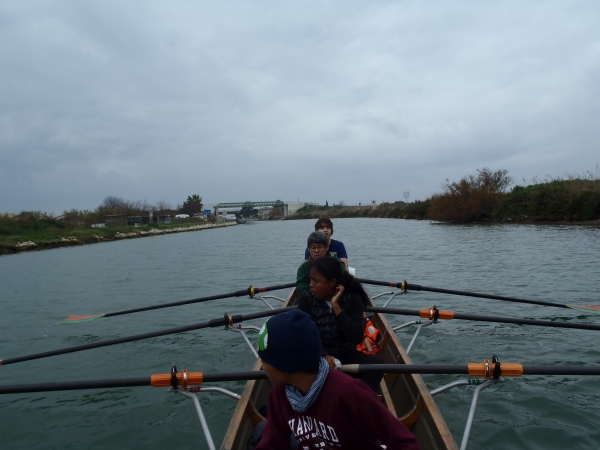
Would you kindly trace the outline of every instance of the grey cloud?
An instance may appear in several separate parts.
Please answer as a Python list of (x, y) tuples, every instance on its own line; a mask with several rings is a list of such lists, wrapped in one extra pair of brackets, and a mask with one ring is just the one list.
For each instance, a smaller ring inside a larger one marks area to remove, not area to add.
[(290, 5), (278, 3), (108, 2), (3, 2), (0, 12), (0, 211), (27, 209), (56, 210), (97, 206), (106, 195), (175, 202), (197, 192), (208, 202), (270, 198), (364, 202), (372, 199), (399, 200), (403, 190), (411, 190), (411, 198), (422, 198), (436, 191), (445, 178), (457, 178), (485, 166), (508, 169), (515, 179), (591, 169), (599, 162), (597, 155), (599, 105), (600, 33), (597, 26), (600, 8), (595, 2), (452, 2), (316, 2)]

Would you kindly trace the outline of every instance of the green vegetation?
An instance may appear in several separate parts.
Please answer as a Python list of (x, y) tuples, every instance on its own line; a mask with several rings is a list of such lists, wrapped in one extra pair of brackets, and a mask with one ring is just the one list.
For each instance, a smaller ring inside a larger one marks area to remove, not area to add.
[(600, 220), (600, 177), (590, 172), (584, 175), (568, 175), (568, 179), (547, 179), (541, 182), (534, 178), (533, 184), (526, 186), (515, 186), (507, 193), (512, 181), (506, 170), (491, 171), (487, 168), (482, 168), (474, 175), (467, 175), (457, 182), (446, 180), (441, 194), (437, 194), (425, 200), (407, 204), (401, 201), (390, 203), (382, 203), (373, 209), (369, 206), (327, 206), (307, 205), (287, 219), (310, 219), (322, 217), (340, 218), (345, 217), (377, 217), (434, 220), (455, 223), (492, 222), (576, 222)]
[(408, 219), (417, 219), (421, 220), (427, 218), (427, 213), (431, 203), (430, 199), (423, 201), (416, 201), (413, 203), (407, 205), (402, 212), (402, 217)]
[(407, 205), (403, 202), (383, 203), (376, 208), (372, 208), (371, 205), (347, 206), (342, 201), (337, 205), (330, 206), (327, 204), (323, 206), (307, 204), (285, 219), (317, 219), (320, 217), (401, 217), (400, 211)]
[(342, 218), (360, 217), (381, 218), (394, 218), (421, 219), (425, 218), (427, 210), (429, 206), (429, 201), (423, 202), (419, 201), (410, 204), (400, 201), (391, 203), (383, 203), (374, 208), (369, 205), (347, 206), (343, 204), (330, 206), (307, 205), (300, 209), (295, 213), (287, 217), (286, 220), (305, 219), (316, 219), (321, 217)]
[(503, 221), (525, 220), (534, 221), (587, 221), (600, 219), (600, 180), (576, 178), (568, 180), (555, 180), (545, 183), (530, 185), (525, 187), (515, 186), (509, 194), (504, 197), (503, 201), (495, 213), (495, 219)]
[(181, 209), (181, 213), (187, 214), (191, 217), (195, 214), (202, 212), (203, 206), (202, 199), (199, 195), (195, 194), (187, 197), (187, 200), (183, 203), (183, 207)]
[[(131, 237), (148, 235), (152, 233), (167, 232), (172, 228), (197, 226), (207, 223), (196, 216), (169, 224), (139, 224), (135, 227), (124, 225), (105, 227), (91, 227), (95, 224), (104, 224), (106, 216), (117, 215), (123, 216), (118, 221), (127, 222), (127, 217), (136, 217), (139, 222), (157, 222), (159, 217), (173, 217), (179, 213), (192, 215), (202, 210), (202, 198), (196, 193), (174, 209), (168, 203), (161, 201), (154, 205), (139, 201), (127, 201), (119, 197), (111, 196), (106, 197), (100, 206), (93, 211), (85, 210), (81, 211), (77, 210), (66, 211), (58, 218), (39, 211), (22, 212), (16, 215), (8, 214), (0, 215), (0, 254), (12, 253), (28, 249), (39, 249), (82, 244), (123, 238), (122, 233), (129, 233)], [(153, 212), (153, 221), (148, 217)]]
[[(170, 224), (160, 224), (146, 225), (91, 228), (83, 224), (65, 222), (64, 220), (56, 220), (41, 212), (24, 212), (13, 217), (6, 215), (0, 217), (0, 255), (17, 252), (29, 249), (44, 249), (85, 244), (120, 239), (119, 235), (128, 234), (132, 237), (150, 235), (155, 230), (166, 232), (170, 229), (193, 227), (206, 224), (206, 221), (192, 218)], [(31, 242), (36, 245), (27, 244)]]

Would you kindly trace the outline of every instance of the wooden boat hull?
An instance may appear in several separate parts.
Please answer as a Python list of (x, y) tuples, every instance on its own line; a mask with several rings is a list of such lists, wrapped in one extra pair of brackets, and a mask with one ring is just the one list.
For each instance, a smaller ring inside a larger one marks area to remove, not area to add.
[[(458, 449), (447, 426), (423, 381), (419, 375), (405, 375), (387, 374), (382, 381), (382, 399), (390, 411), (398, 418), (406, 416), (403, 421), (409, 425), (411, 430), (420, 443), (422, 450), (435, 449), (453, 450)], [(251, 417), (253, 406), (259, 407), (267, 403), (267, 397), (271, 387), (269, 380), (250, 380), (247, 384), (232, 418), (220, 450), (246, 450), (248, 441), (254, 428), (254, 424)], [(383, 349), (380, 355), (386, 363), (413, 364), (399, 341), (386, 318), (380, 314), (375, 314), (372, 319), (382, 336)], [(286, 307), (294, 304), (296, 300), (295, 291), (292, 291), (286, 301)], [(261, 370), (261, 364), (258, 359), (252, 370)]]

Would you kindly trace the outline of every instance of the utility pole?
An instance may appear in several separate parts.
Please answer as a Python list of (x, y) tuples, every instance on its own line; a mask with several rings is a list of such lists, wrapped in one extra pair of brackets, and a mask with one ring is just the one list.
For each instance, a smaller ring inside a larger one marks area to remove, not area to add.
[(403, 192), (403, 196), (405, 199), (405, 203), (409, 204), (408, 203), (408, 198), (410, 197), (410, 193), (409, 191), (405, 191)]

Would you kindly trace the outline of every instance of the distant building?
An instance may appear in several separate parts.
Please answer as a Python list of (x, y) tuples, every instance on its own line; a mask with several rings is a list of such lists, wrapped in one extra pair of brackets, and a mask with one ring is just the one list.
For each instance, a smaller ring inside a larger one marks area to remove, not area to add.
[(128, 221), (128, 215), (126, 214), (119, 214), (117, 215), (109, 215), (105, 216), (105, 224), (107, 227), (114, 226), (122, 226), (127, 225)]
[(292, 203), (291, 202), (287, 203), (287, 214), (284, 215), (290, 214), (293, 214), (306, 205), (306, 203), (302, 202), (297, 202)]
[(140, 224), (142, 223), (142, 220), (141, 216), (128, 216), (127, 219), (127, 225), (131, 225)]

